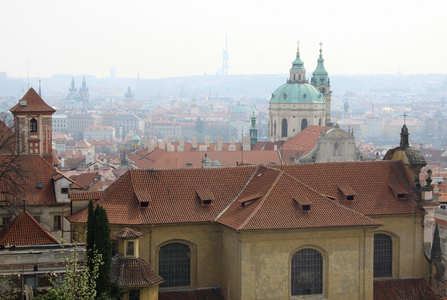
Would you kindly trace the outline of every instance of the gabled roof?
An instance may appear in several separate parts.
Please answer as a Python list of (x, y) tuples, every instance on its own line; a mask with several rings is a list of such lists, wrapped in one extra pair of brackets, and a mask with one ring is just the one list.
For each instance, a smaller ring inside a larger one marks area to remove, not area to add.
[(154, 272), (148, 262), (141, 258), (123, 259), (118, 258), (118, 256), (113, 256), (111, 264), (111, 282), (116, 283), (120, 287), (143, 287), (156, 285), (162, 283), (164, 280)]
[(318, 141), (318, 137), (319, 137), (327, 131), (333, 128), (322, 126), (310, 125), (301, 131), (293, 137), (290, 138), (282, 145), (281, 149), (288, 150), (293, 150), (300, 153), (300, 158), (310, 153), (314, 150), (316, 146)]
[[(20, 200), (20, 205), (22, 205), (22, 200), (25, 199), (27, 205), (47, 205), (56, 204), (56, 200), (54, 190), (54, 186), (52, 177), (60, 173), (55, 169), (44, 159), (38, 155), (26, 155), (14, 156), (4, 155), (0, 157), (0, 166), (5, 161), (9, 161), (14, 160), (12, 165), (22, 170), (20, 173), (11, 172), (12, 180), (16, 182), (18, 186), (15, 186), (6, 180), (8, 179), (4, 176), (0, 178), (0, 190), (8, 192)], [(4, 193), (0, 193), (0, 200), (10, 200), (9, 196)]]
[(25, 246), (30, 245), (37, 245), (58, 244), (57, 239), (50, 233), (30, 215), (27, 211), (23, 211), (19, 216), (14, 219), (10, 226), (4, 229), (0, 233), (0, 244), (3, 245)]
[(10, 109), (11, 112), (16, 113), (26, 113), (30, 112), (49, 113), (54, 113), (56, 109), (54, 109), (45, 103), (44, 101), (39, 95), (33, 88), (30, 88), (27, 92), (22, 98), (27, 100), (27, 106), (21, 106), (19, 103)]
[[(276, 229), (332, 227), (355, 226), (380, 226), (382, 224), (352, 210), (348, 209), (344, 206), (330, 200), (281, 171), (263, 166), (260, 166), (241, 193), (238, 198), (246, 199), (249, 195), (258, 194), (263, 194), (264, 196), (243, 207), (240, 205), (239, 201), (234, 201), (222, 215), (217, 220), (217, 222), (237, 230)], [(303, 212), (295, 199), (305, 197), (305, 202), (308, 206), (312, 202), (312, 207), (310, 211)]]
[[(101, 196), (99, 202), (106, 210), (111, 224), (124, 225), (216, 222), (237, 230), (248, 230), (358, 226), (378, 226), (382, 225), (366, 216), (389, 214), (412, 214), (425, 212), (417, 205), (420, 198), (402, 163), (397, 161), (375, 161), (373, 162), (356, 162), (305, 164), (289, 166), (250, 166), (209, 169), (130, 170), (114, 182)], [(393, 181), (408, 193), (405, 199), (397, 199), (388, 185)], [(70, 222), (81, 223), (87, 222), (87, 210), (84, 209), (69, 217)], [(347, 201), (339, 186), (348, 186), (356, 193), (355, 201)], [(214, 198), (210, 206), (202, 205), (201, 197), (208, 198), (211, 194)], [(143, 207), (139, 202), (151, 202)], [(312, 205), (304, 211), (302, 205)]]

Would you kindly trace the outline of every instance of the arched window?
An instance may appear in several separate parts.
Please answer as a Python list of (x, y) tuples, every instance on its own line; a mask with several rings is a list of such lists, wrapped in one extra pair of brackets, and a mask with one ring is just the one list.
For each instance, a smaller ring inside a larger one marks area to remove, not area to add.
[(283, 119), (282, 122), (282, 129), (281, 127), (282, 132), (281, 136), (283, 137), (287, 137), (288, 128), (287, 119)]
[(322, 126), (322, 120), (323, 119), (319, 118), (319, 126)]
[(291, 268), (291, 279), (292, 295), (302, 295), (323, 294), (323, 258), (320, 252), (314, 249), (306, 248), (295, 253), (292, 258)]
[(308, 123), (307, 119), (302, 119), (301, 124), (301, 130), (304, 130), (307, 126), (308, 128)]
[(171, 243), (161, 247), (159, 253), (159, 275), (166, 281), (160, 285), (163, 287), (189, 286), (191, 282), (191, 252), (189, 246), (181, 243)]
[(276, 136), (276, 121), (274, 121), (274, 134), (272, 135)]
[(37, 120), (35, 119), (31, 119), (30, 122), (30, 132), (37, 132)]
[(392, 237), (388, 235), (384, 234), (375, 234), (374, 237), (374, 277), (392, 277), (392, 247), (393, 249), (392, 241)]

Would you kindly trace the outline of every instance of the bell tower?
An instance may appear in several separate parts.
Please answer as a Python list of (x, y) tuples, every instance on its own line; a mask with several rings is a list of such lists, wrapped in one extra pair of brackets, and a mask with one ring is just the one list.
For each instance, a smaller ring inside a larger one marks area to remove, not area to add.
[(320, 51), (319, 57), (317, 61), (317, 66), (315, 70), (312, 75), (311, 84), (321, 92), (326, 102), (326, 124), (331, 125), (331, 96), (332, 92), (330, 89), (330, 81), (328, 76), (328, 72), (325, 69), (324, 64), (324, 60), (322, 54), (322, 44), (320, 41), (320, 48), (319, 53)]
[(44, 101), (34, 89), (30, 88), (28, 91), (10, 111), (13, 115), (14, 119), (14, 129), (16, 137), (16, 144), (17, 154), (36, 155), (40, 155), (53, 166), (52, 138), (52, 114), (56, 111), (44, 102)]

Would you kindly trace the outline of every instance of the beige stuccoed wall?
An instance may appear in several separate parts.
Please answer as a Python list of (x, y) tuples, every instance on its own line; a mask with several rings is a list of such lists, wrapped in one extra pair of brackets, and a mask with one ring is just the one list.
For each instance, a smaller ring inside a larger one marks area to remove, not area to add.
[[(228, 300), (239, 299), (291, 299), (291, 257), (297, 251), (304, 248), (313, 248), (321, 252), (324, 260), (323, 267), (323, 296), (327, 299), (373, 299), (373, 251), (373, 232), (375, 228), (352, 229), (348, 228), (340, 228), (336, 229), (314, 229), (281, 231), (247, 232), (241, 233), (241, 292), (240, 297), (227, 294)], [(224, 267), (236, 267), (223, 262)]]
[(384, 226), (378, 228), (376, 232), (386, 233), (393, 236), (393, 277), (405, 278), (406, 277), (424, 278), (428, 281), (428, 267), (424, 252), (424, 229), (422, 225), (424, 216), (423, 214), (419, 214), (415, 215), (403, 215), (381, 216), (374, 216), (374, 219), (384, 224)]

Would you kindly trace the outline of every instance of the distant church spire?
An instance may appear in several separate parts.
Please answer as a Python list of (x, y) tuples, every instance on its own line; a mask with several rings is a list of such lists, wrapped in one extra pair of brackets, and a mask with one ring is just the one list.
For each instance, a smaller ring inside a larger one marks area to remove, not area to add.
[(400, 147), (403, 148), (409, 148), (409, 134), (408, 129), (406, 125), (406, 119), (407, 115), (408, 114), (404, 113), (404, 124), (401, 130), (400, 136), (401, 134)]
[(229, 69), (228, 60), (229, 60), (228, 45), (227, 33), (226, 31), (225, 44), (225, 49), (223, 50), (223, 54), (222, 59), (223, 57), (222, 70), (222, 75), (227, 75), (228, 73), (228, 67)]
[(38, 93), (40, 97), (42, 97), (41, 88), (41, 80), (39, 77), (39, 93)]

